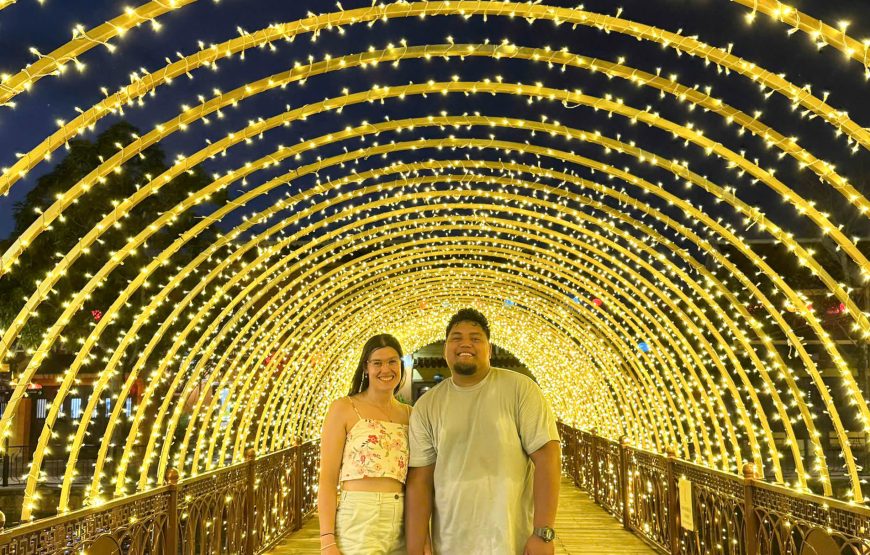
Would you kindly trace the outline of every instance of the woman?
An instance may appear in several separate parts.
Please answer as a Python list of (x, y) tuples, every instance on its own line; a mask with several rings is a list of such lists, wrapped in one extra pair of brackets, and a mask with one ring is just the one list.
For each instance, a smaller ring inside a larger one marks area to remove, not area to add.
[[(365, 343), (353, 380), (349, 395), (332, 403), (326, 416), (321, 441), (321, 463), (318, 496), (321, 550), (326, 555), (377, 555), (400, 554), (405, 552), (403, 522), (404, 484), (409, 460), (408, 437), (408, 424), (411, 408), (393, 398), (404, 378), (402, 351), (398, 341), (390, 334), (375, 335)], [(342, 490), (337, 494), (339, 482)]]

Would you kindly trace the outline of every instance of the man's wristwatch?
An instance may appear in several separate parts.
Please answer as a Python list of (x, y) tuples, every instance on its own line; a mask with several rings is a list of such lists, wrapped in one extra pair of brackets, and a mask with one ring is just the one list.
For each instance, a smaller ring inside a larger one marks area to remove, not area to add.
[(533, 533), (536, 536), (540, 538), (547, 543), (552, 542), (555, 538), (555, 532), (553, 528), (547, 527), (541, 527), (539, 528), (534, 528)]

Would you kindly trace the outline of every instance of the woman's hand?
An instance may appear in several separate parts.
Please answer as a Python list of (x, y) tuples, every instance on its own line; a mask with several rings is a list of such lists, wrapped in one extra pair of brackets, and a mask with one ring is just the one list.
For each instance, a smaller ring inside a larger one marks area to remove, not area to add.
[(332, 543), (325, 547), (321, 547), (321, 554), (326, 555), (342, 555), (336, 543)]

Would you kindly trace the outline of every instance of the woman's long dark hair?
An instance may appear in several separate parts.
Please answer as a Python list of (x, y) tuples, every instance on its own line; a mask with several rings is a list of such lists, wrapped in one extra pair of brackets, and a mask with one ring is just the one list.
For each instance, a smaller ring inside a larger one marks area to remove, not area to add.
[(394, 394), (398, 392), (404, 382), (405, 376), (405, 370), (402, 350), (398, 340), (390, 334), (381, 334), (371, 337), (365, 344), (358, 365), (353, 377), (349, 395), (353, 395), (363, 392), (368, 388), (369, 384), (367, 369), (367, 364), (372, 352), (381, 348), (390, 347), (397, 351), (400, 358), (401, 373), (400, 374), (400, 381), (394, 390)]

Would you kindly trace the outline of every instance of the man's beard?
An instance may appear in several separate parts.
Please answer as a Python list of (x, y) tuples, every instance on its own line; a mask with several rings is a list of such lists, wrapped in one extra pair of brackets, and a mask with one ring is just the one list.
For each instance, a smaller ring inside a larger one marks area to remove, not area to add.
[(455, 362), (454, 365), (453, 371), (459, 374), (468, 376), (476, 373), (478, 367), (476, 362)]

